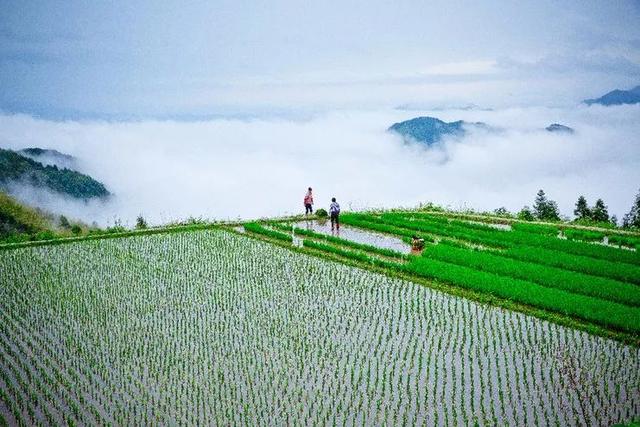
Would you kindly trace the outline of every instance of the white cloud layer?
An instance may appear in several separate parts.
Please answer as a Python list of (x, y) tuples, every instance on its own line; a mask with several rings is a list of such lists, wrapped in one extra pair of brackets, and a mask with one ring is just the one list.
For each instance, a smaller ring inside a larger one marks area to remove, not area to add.
[[(264, 217), (302, 212), (302, 199), (308, 185), (314, 188), (317, 207), (326, 207), (334, 195), (345, 209), (410, 206), (429, 201), (457, 208), (493, 209), (502, 205), (513, 211), (531, 203), (537, 190), (543, 187), (550, 197), (557, 200), (563, 214), (570, 216), (577, 196), (583, 193), (591, 203), (601, 196), (619, 218), (628, 210), (640, 184), (640, 106), (597, 107), (531, 108), (490, 111), (473, 110), (421, 111), (338, 111), (302, 121), (274, 120), (214, 120), (199, 122), (154, 121), (142, 122), (53, 122), (20, 115), (0, 115), (0, 146), (15, 149), (30, 147), (52, 148), (76, 156), (81, 170), (101, 181), (116, 195), (111, 202), (86, 204), (20, 190), (19, 197), (44, 204), (51, 210), (106, 225), (118, 218), (131, 226), (140, 212), (153, 224), (191, 217), (223, 219)], [(431, 115), (447, 120), (483, 121), (502, 130), (496, 133), (473, 133), (461, 140), (449, 140), (434, 150), (402, 143), (401, 139), (385, 131), (389, 124), (421, 115)], [(543, 128), (555, 121), (577, 129), (574, 135), (550, 134)]]

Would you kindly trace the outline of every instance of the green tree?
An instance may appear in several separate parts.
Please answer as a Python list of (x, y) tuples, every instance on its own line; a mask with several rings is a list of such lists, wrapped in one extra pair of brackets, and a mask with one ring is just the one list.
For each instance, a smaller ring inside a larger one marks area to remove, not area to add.
[(622, 223), (623, 228), (640, 228), (640, 191), (636, 194), (634, 203), (629, 213), (625, 214), (623, 218), (623, 225)]
[(59, 223), (62, 228), (66, 229), (70, 229), (71, 227), (71, 226), (68, 220), (64, 215), (60, 215), (59, 219)]
[(560, 221), (560, 214), (558, 206), (556, 202), (552, 200), (550, 200), (547, 205), (547, 210), (544, 218), (543, 219), (551, 221)]
[(534, 215), (529, 206), (524, 206), (521, 211), (517, 214), (518, 219), (526, 221), (534, 221), (535, 219)]
[(137, 217), (136, 224), (136, 228), (139, 229), (145, 229), (147, 228), (147, 224), (146, 221), (142, 215), (141, 214)]
[(552, 221), (556, 221), (560, 220), (558, 207), (556, 202), (548, 199), (547, 198), (545, 193), (542, 189), (537, 192), (536, 198), (534, 202), (533, 212), (535, 217), (540, 220)]
[(510, 216), (510, 214), (508, 210), (504, 207), (501, 207), (494, 210), (494, 214), (498, 216)]
[(591, 211), (588, 206), (587, 201), (585, 197), (581, 195), (578, 199), (576, 203), (574, 211), (574, 215), (576, 216), (576, 220), (583, 220), (591, 218)]
[(547, 204), (548, 204), (548, 200), (544, 191), (544, 190), (540, 189), (537, 194), (534, 202), (533, 211), (535, 218), (541, 219), (545, 216)]
[(602, 199), (597, 199), (595, 206), (591, 209), (591, 213), (590, 217), (592, 221), (597, 222), (609, 222), (609, 216), (607, 207), (604, 203)]
[(618, 219), (616, 215), (612, 215), (610, 218), (610, 222), (614, 228), (618, 226)]

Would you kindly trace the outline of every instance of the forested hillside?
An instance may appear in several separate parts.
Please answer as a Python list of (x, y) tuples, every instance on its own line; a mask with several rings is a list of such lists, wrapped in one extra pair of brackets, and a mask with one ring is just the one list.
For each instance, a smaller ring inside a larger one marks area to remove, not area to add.
[(0, 149), (0, 188), (8, 188), (13, 184), (26, 185), (50, 190), (80, 199), (85, 199), (105, 197), (110, 194), (103, 184), (89, 176), (76, 171), (65, 168), (61, 169), (54, 165), (44, 165), (37, 161), (23, 156), (16, 152), (10, 150)]

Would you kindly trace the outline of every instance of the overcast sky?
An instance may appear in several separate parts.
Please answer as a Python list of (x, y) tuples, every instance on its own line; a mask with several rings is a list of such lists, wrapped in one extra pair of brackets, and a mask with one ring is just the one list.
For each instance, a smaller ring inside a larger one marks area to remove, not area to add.
[(494, 3), (471, 1), (282, 1), (246, 2), (236, 1), (17, 1), (0, 1), (0, 111), (20, 112), (47, 117), (172, 117), (226, 114), (255, 114), (345, 108), (375, 108), (409, 104), (432, 108), (472, 103), (494, 107), (532, 105), (570, 105), (617, 87), (626, 88), (640, 84), (640, 1), (526, 1)]

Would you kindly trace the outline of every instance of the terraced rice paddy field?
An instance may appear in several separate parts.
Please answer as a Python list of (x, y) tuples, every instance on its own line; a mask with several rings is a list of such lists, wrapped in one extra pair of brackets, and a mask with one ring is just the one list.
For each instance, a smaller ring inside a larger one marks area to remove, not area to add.
[[(221, 228), (0, 250), (0, 421), (10, 425), (144, 425), (149, 424), (212, 425), (607, 425), (640, 417), (640, 316), (640, 258), (635, 250), (584, 242), (589, 238), (541, 225), (517, 224), (502, 228), (416, 212), (379, 214), (343, 214), (343, 221), (353, 231), (327, 237), (322, 227), (273, 222), (244, 224), (244, 234)], [(405, 241), (416, 233), (428, 242), (422, 254), (410, 254)], [(634, 236), (606, 236), (611, 243), (632, 247)]]
[[(568, 228), (561, 231), (560, 226), (516, 222), (508, 226), (457, 219), (435, 214), (415, 212), (377, 214), (346, 214), (342, 216), (344, 237), (335, 233), (328, 235), (331, 229), (315, 224), (304, 228), (303, 223), (289, 225), (281, 223), (247, 224), (245, 229), (284, 242), (291, 240), (290, 232), (302, 238), (304, 246), (322, 252), (376, 266), (383, 270), (442, 284), (444, 289), (511, 307), (580, 326), (594, 332), (618, 336), (637, 343), (640, 335), (640, 250), (640, 236)], [(426, 246), (420, 254), (409, 254), (409, 243), (414, 236), (424, 239)], [(370, 245), (360, 235), (370, 232)], [(407, 248), (397, 247), (403, 240)], [(384, 239), (392, 239), (392, 246)], [(355, 233), (357, 240), (348, 236)]]

